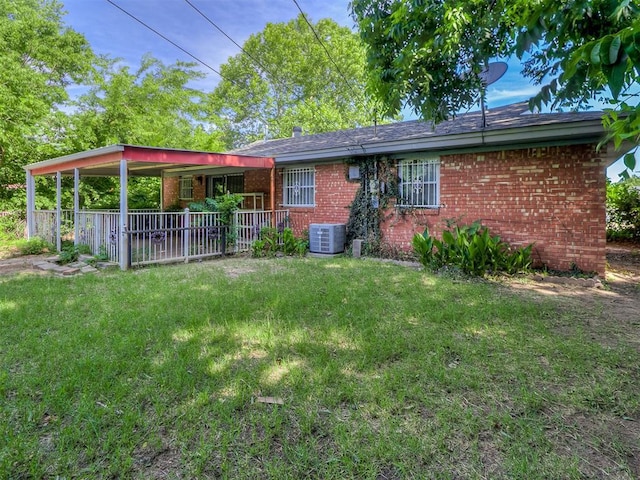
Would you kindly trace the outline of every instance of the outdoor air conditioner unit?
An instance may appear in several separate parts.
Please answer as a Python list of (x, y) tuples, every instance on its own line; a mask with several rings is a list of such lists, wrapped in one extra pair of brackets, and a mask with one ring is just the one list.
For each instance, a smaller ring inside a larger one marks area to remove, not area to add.
[(314, 253), (331, 254), (344, 252), (346, 240), (346, 224), (310, 224), (309, 231), (309, 246), (310, 252)]

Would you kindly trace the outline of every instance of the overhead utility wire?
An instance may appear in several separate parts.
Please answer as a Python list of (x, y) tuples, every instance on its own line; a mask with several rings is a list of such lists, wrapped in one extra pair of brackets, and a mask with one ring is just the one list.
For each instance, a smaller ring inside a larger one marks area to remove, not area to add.
[[(227, 78), (217, 70), (176, 43), (123, 8), (111, 0), (105, 0), (110, 4), (134, 20), (186, 54), (210, 70), (218, 75), (223, 79), (228, 81), (233, 84), (237, 84), (242, 89), (242, 85), (237, 83), (232, 80)], [(193, 8), (211, 23), (236, 45), (246, 54), (251, 58), (264, 70), (269, 73), (257, 60), (250, 55), (231, 38), (209, 19), (198, 9), (193, 6), (190, 1), (184, 0)], [(356, 140), (345, 133), (347, 132), (338, 131), (339, 133), (344, 134), (352, 141)], [(310, 107), (312, 107), (305, 98), (301, 99)], [(291, 93), (291, 89), (287, 88)], [(314, 113), (312, 109), (312, 116)]]
[[(295, 4), (303, 18), (313, 33), (319, 44), (321, 45), (330, 61), (332, 62), (340, 76), (341, 76), (347, 86), (351, 91), (354, 96), (354, 98), (358, 98), (358, 94), (353, 87), (351, 83), (344, 74), (341, 70), (337, 63), (333, 58), (325, 44), (320, 37), (316, 30), (306, 16), (299, 4), (297, 0), (293, 0), (294, 5)], [(373, 117), (374, 115), (374, 124), (377, 128), (377, 114), (374, 108)], [(366, 111), (366, 105), (362, 105), (365, 107)]]
[(198, 8), (189, 0), (184, 0), (188, 5), (198, 13), (205, 19), (215, 28), (235, 45), (252, 60), (261, 68), (266, 72), (269, 73), (267, 69), (254, 57), (248, 52), (238, 43), (223, 30), (212, 20), (203, 12)]
[[(276, 77), (257, 59), (247, 51), (210, 18), (189, 0), (184, 0), (187, 4), (199, 14), (243, 52), (248, 57), (260, 68), (266, 73), (270, 75), (275, 79)], [(293, 87), (283, 82), (279, 82), (280, 86), (284, 87), (288, 92), (293, 94), (305, 103), (311, 110), (312, 115), (315, 117), (314, 105), (311, 105), (306, 98), (298, 96), (295, 92)], [(343, 135), (347, 135), (350, 140), (358, 143), (355, 139), (345, 132), (340, 131)]]
[(345, 83), (355, 96), (358, 93), (356, 92), (347, 78), (343, 73), (338, 65), (331, 55), (328, 49), (325, 44), (320, 37), (316, 30), (310, 22), (305, 14), (301, 8), (297, 0), (293, 0), (294, 5), (295, 4), (303, 18), (313, 33), (319, 44), (321, 45), (330, 61), (332, 62), (336, 69), (339, 74), (345, 82)]
[(179, 45), (168, 38), (164, 35), (153, 28), (138, 18), (121, 7), (111, 0), (105, 0), (110, 4), (121, 11), (134, 20), (142, 25), (174, 46), (198, 62), (218, 75), (224, 79), (225, 78), (220, 72)]

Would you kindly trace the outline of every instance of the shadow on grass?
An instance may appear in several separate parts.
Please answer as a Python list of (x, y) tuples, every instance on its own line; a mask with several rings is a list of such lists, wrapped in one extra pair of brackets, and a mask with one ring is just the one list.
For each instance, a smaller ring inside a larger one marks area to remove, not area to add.
[[(616, 422), (638, 414), (637, 355), (623, 348), (607, 350), (575, 331), (562, 337), (553, 333), (556, 323), (570, 320), (565, 311), (560, 319), (553, 304), (526, 301), (484, 282), (455, 282), (388, 264), (355, 260), (231, 261), (129, 272), (74, 279), (16, 279), (2, 283), (0, 327), (5, 331), (0, 344), (3, 377), (1, 433), (12, 442), (0, 448), (0, 473), (10, 476), (87, 475), (102, 477), (118, 474), (147, 477), (167, 472), (173, 476), (255, 478), (407, 478), (428, 473), (431, 477), (498, 478), (576, 478), (604, 471), (632, 479), (639, 447), (620, 435), (606, 436), (601, 429), (587, 435), (577, 430), (575, 413), (593, 421)], [(564, 448), (570, 435), (581, 438), (586, 446), (579, 456)], [(598, 445), (605, 441), (619, 446), (604, 452)], [(597, 458), (597, 468), (582, 461)]]

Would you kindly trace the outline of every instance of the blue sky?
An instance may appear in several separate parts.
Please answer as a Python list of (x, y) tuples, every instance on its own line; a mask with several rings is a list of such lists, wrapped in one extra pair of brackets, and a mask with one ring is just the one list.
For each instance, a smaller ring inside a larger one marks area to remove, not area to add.
[[(189, 56), (132, 19), (105, 0), (62, 0), (66, 12), (65, 23), (85, 36), (96, 53), (108, 55), (113, 58), (122, 58), (123, 62), (133, 67), (138, 66), (143, 55), (148, 53), (168, 64), (178, 61), (194, 61)], [(229, 57), (238, 53), (239, 49), (212, 26), (184, 0), (111, 0), (115, 3), (217, 70)], [(189, 0), (239, 44), (243, 44), (251, 34), (259, 32), (270, 22), (286, 22), (296, 17), (300, 13), (293, 0)], [(513, 58), (505, 75), (487, 90), (487, 104), (489, 108), (525, 100), (537, 92), (536, 88), (521, 76), (519, 62)], [(354, 23), (349, 14), (348, 0), (297, 0), (298, 4), (313, 22), (323, 18), (331, 18), (341, 25), (354, 29)], [(207, 77), (193, 86), (204, 91), (212, 91), (220, 77), (205, 67), (200, 67)], [(614, 165), (608, 173), (615, 180), (621, 168)]]

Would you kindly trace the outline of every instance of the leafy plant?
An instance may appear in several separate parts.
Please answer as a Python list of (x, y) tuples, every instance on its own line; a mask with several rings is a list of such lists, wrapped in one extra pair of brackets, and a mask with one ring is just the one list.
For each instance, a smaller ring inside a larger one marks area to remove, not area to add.
[(23, 212), (12, 212), (0, 215), (0, 240), (14, 240), (24, 238), (26, 223)]
[(99, 246), (98, 253), (94, 255), (94, 258), (98, 261), (108, 261), (109, 259), (109, 254), (106, 246), (104, 244)]
[(78, 246), (77, 244), (77, 249), (79, 253), (79, 254), (88, 255), (92, 254), (92, 251), (90, 246), (86, 244), (79, 244)]
[(221, 221), (224, 225), (231, 225), (233, 219), (233, 215), (238, 209), (243, 199), (242, 195), (228, 193), (212, 198), (207, 198), (203, 201), (199, 202), (191, 202), (189, 205), (189, 209), (194, 212), (219, 212)]
[(258, 239), (253, 242), (251, 249), (252, 247), (252, 256), (255, 257), (263, 257), (267, 256), (267, 245), (265, 240), (263, 239)]
[(43, 239), (39, 237), (35, 237), (28, 240), (25, 240), (17, 245), (19, 250), (22, 255), (34, 255), (51, 252), (55, 249), (52, 244)]
[(189, 210), (193, 212), (218, 212), (218, 205), (215, 199), (206, 197), (204, 201), (194, 202), (189, 203)]
[(465, 273), (478, 276), (484, 276), (487, 272), (496, 273), (500, 272), (513, 273), (528, 270), (532, 263), (532, 244), (525, 247), (513, 249), (498, 236), (492, 236), (489, 230), (476, 221), (469, 225), (454, 225), (443, 231), (442, 241), (430, 235), (427, 227), (422, 234), (416, 234), (411, 242), (420, 262), (431, 270), (436, 270), (444, 266), (457, 266)]
[(627, 181), (615, 183), (609, 183), (607, 186), (607, 238), (611, 240), (622, 239), (636, 239), (640, 240), (640, 178), (635, 177)]
[(64, 246), (59, 254), (59, 258), (58, 263), (63, 264), (67, 264), (75, 262), (78, 260), (80, 253), (78, 246), (71, 245), (71, 246)]
[(270, 227), (266, 227), (260, 230), (260, 238), (254, 241), (252, 245), (252, 256), (259, 257), (273, 256), (280, 252), (284, 255), (291, 256), (296, 255), (301, 256), (305, 254), (308, 248), (308, 240), (305, 238), (299, 238), (294, 235), (292, 229), (287, 227), (280, 229)]

